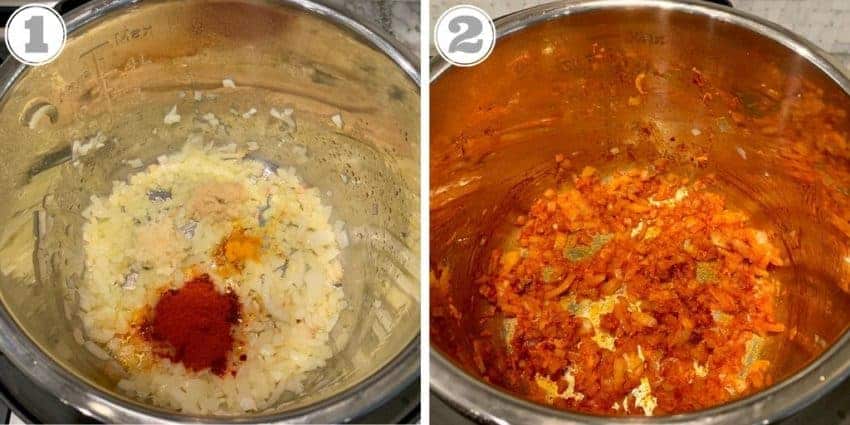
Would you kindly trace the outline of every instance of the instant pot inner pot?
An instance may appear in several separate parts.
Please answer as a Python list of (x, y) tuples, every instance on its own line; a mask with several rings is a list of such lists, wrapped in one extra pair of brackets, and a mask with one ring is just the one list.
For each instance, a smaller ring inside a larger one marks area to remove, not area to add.
[[(99, 358), (75, 341), (73, 332), (81, 327), (74, 289), (85, 272), (81, 214), (93, 195), (107, 196), (115, 180), (127, 179), (136, 159), (151, 165), (159, 156), (177, 152), (192, 134), (219, 144), (257, 144), (249, 156), (280, 167), (293, 167), (308, 186), (317, 187), (333, 210), (332, 220), (345, 221), (350, 244), (343, 252), (343, 286), (348, 304), (332, 334), (335, 356), (309, 380), (302, 394), (287, 394), (265, 414), (285, 412), (341, 394), (379, 371), (414, 341), (418, 333), (418, 153), (419, 97), (417, 85), (401, 67), (366, 40), (314, 12), (257, 1), (187, 1), (179, 2), (149, 2), (115, 9), (90, 21), (71, 34), (63, 53), (51, 65), (21, 70), (3, 96), (0, 130), (2, 134), (0, 181), (2, 185), (0, 253), (2, 299), (8, 314), (33, 343), (66, 371), (107, 393), (122, 398), (115, 386), (122, 373), (115, 362)], [(176, 105), (180, 123), (165, 125), (164, 116)], [(15, 65), (7, 61), (2, 69), (10, 76)], [(41, 374), (45, 364), (25, 364)], [(132, 400), (137, 409), (154, 408)], [(225, 87), (223, 79), (231, 79), (236, 87)]]
[(777, 315), (787, 330), (771, 338), (762, 358), (770, 361), (770, 374), (777, 383), (814, 360), (841, 337), (850, 323), (850, 208), (849, 97), (838, 85), (813, 64), (790, 49), (750, 30), (701, 14), (657, 8), (609, 8), (564, 16), (526, 27), (499, 39), (490, 58), (473, 68), (448, 68), (431, 85), (431, 333), (434, 346), (474, 377), (496, 365), (475, 352), (490, 307), (478, 291), (492, 249), (501, 247), (516, 228), (513, 224), (546, 189), (565, 181), (555, 158), (563, 154), (571, 166), (565, 180), (590, 165), (602, 173), (666, 159), (670, 170), (694, 178), (714, 173), (730, 205), (751, 215), (754, 226), (774, 232), (789, 264), (772, 272), (782, 284), (776, 299)]

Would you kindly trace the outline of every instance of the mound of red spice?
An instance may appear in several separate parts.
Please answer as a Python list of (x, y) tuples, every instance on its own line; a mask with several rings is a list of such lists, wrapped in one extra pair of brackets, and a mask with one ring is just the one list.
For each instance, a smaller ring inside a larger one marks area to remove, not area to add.
[(186, 282), (182, 288), (165, 291), (154, 308), (152, 317), (143, 329), (146, 337), (162, 345), (163, 350), (157, 350), (158, 354), (180, 363), (190, 370), (197, 371), (208, 369), (220, 376), (227, 372), (228, 364), (228, 356), (234, 345), (232, 330), (233, 325), (238, 322), (240, 315), (240, 305), (236, 294), (218, 292), (208, 274), (202, 274)]

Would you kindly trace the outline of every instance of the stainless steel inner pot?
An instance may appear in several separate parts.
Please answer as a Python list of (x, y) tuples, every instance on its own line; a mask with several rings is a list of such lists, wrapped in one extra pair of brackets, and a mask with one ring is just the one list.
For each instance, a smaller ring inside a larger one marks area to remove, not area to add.
[[(418, 71), (411, 57), (378, 31), (331, 8), (307, 0), (277, 1), (243, 0), (130, 1), (93, 1), (65, 16), (70, 36), (63, 52), (53, 63), (33, 69), (8, 59), (0, 68), (0, 159), (0, 298), (0, 341), (4, 353), (34, 381), (85, 414), (106, 422), (133, 423), (176, 421), (280, 422), (343, 422), (368, 411), (413, 381), (418, 372), (419, 358), (419, 108)], [(349, 303), (332, 335), (336, 354), (325, 368), (314, 374), (302, 395), (288, 394), (272, 409), (238, 417), (194, 417), (126, 398), (115, 389), (117, 370), (76, 343), (71, 332), (79, 326), (73, 289), (84, 272), (80, 214), (93, 194), (107, 195), (114, 180), (126, 178), (131, 171), (124, 161), (137, 158), (147, 163), (179, 149), (192, 133), (220, 142), (258, 143), (257, 157), (279, 166), (293, 166), (306, 182), (323, 190), (336, 218), (346, 222), (351, 243), (343, 255), (344, 287)], [(100, 133), (107, 139), (103, 146), (83, 155), (74, 145)], [(271, 108), (294, 108), (294, 128), (269, 115)], [(183, 120), (175, 126), (163, 125), (163, 117), (176, 104)], [(200, 116), (212, 112), (222, 123), (216, 127), (205, 124)], [(298, 161), (294, 146), (306, 150), (307, 161)], [(236, 82), (235, 90), (221, 87), (225, 77)], [(249, 120), (236, 115), (251, 109), (259, 111)], [(279, 144), (284, 132), (290, 132), (293, 143)], [(338, 127), (330, 117), (340, 113), (343, 123)]]
[[(438, 396), (466, 414), (486, 423), (768, 423), (794, 412), (834, 387), (850, 372), (850, 240), (848, 208), (850, 118), (850, 81), (812, 45), (778, 26), (739, 11), (695, 1), (617, 0), (558, 2), (528, 9), (496, 20), (498, 40), (491, 56), (479, 66), (457, 69), (438, 59), (432, 63), (430, 143), (430, 263), (433, 273), (450, 272), (448, 289), (431, 286), (431, 387)], [(713, 172), (727, 188), (736, 206), (751, 213), (757, 224), (779, 230), (792, 265), (777, 272), (783, 288), (776, 302), (789, 331), (776, 338), (767, 356), (777, 383), (749, 397), (702, 411), (663, 417), (627, 419), (589, 416), (540, 406), (480, 381), (473, 359), (473, 337), (478, 329), (475, 307), (480, 304), (476, 282), (492, 249), (500, 244), (507, 233), (507, 217), (515, 217), (556, 180), (553, 156), (565, 153), (576, 168), (589, 164), (601, 169), (663, 157), (694, 175)], [(693, 159), (704, 154), (708, 161), (697, 167)], [(642, 83), (634, 81), (641, 72), (646, 74)], [(623, 153), (610, 154), (614, 146)]]

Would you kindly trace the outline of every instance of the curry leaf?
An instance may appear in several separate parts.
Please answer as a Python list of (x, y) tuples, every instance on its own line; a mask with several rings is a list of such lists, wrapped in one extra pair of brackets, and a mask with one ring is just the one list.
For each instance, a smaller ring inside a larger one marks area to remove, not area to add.
[(698, 262), (696, 266), (696, 278), (699, 283), (708, 283), (713, 282), (717, 280), (717, 273), (715, 264), (712, 262)]
[(608, 233), (606, 234), (596, 234), (589, 245), (575, 245), (564, 247), (563, 254), (564, 258), (572, 262), (578, 262), (594, 255), (613, 239), (613, 234)]

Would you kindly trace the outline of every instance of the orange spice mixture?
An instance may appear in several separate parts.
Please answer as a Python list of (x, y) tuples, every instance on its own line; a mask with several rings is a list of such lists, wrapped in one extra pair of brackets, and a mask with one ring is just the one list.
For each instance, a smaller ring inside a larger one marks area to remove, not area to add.
[(228, 236), (224, 238), (216, 248), (213, 254), (218, 273), (224, 277), (229, 277), (242, 272), (247, 261), (259, 261), (262, 244), (261, 238), (247, 234), (247, 230), (237, 226), (231, 232)]
[(718, 405), (770, 384), (769, 362), (758, 357), (768, 336), (785, 330), (776, 320), (773, 304), (778, 285), (769, 270), (784, 263), (770, 235), (749, 226), (747, 214), (726, 208), (723, 195), (706, 190), (714, 183), (710, 175), (694, 181), (661, 171), (659, 166), (621, 170), (603, 178), (590, 166), (574, 178), (574, 186), (561, 190), (549, 189), (532, 206), (527, 216), (517, 218), (519, 233), (514, 247), (494, 251), (479, 290), (495, 307), (487, 320), (492, 323), (475, 342), (476, 361), (485, 379), (553, 407), (605, 415), (661, 415), (695, 410)]

